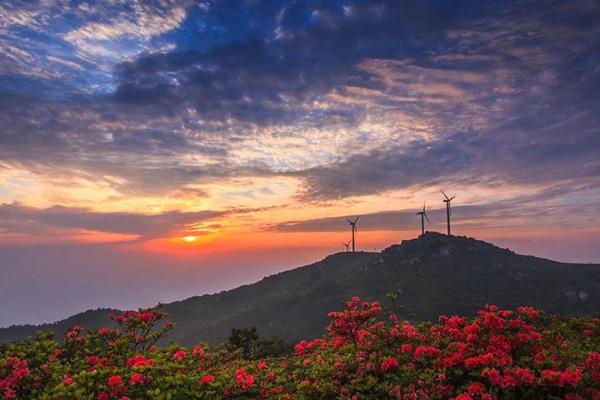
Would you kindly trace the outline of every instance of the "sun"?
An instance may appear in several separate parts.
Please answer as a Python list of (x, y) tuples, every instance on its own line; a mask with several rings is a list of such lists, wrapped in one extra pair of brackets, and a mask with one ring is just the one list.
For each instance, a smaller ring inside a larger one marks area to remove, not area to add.
[(194, 242), (197, 240), (197, 236), (187, 236), (183, 237), (183, 239), (184, 241), (189, 243)]

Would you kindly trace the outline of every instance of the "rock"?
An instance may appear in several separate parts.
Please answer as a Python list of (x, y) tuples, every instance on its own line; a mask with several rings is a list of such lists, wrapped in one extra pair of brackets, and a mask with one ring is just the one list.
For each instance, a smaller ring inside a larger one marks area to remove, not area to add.
[(439, 256), (442, 257), (446, 257), (450, 255), (452, 250), (451, 246), (446, 246), (439, 249)]
[(574, 291), (567, 291), (565, 294), (569, 302), (574, 303), (575, 303), (578, 301), (578, 297), (576, 292)]

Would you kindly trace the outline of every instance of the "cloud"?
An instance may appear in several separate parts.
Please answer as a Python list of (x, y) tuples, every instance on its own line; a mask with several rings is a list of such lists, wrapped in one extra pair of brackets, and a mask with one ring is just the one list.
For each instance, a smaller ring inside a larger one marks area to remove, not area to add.
[[(341, 160), (295, 173), (305, 178), (305, 190), (300, 193), (301, 198), (308, 200), (326, 200), (365, 195), (416, 186), (454, 185), (463, 183), (474, 182), (495, 186), (504, 184), (541, 185), (551, 186), (559, 182), (570, 182), (573, 188), (580, 184), (596, 182), (600, 172), (600, 161), (595, 155), (600, 146), (600, 139), (589, 122), (598, 118), (585, 112), (572, 115), (556, 115), (545, 119), (555, 119), (555, 123), (539, 127), (525, 114), (517, 124), (519, 130), (513, 130), (515, 124), (509, 123), (486, 132), (467, 131), (429, 141), (416, 140), (402, 146), (393, 146), (384, 150), (377, 149), (363, 154), (357, 154)], [(566, 134), (571, 128), (577, 131), (577, 137)]]
[(142, 49), (154, 38), (179, 27), (186, 17), (186, 9), (176, 3), (163, 5), (159, 3), (147, 2), (135, 2), (130, 4), (131, 9), (123, 10), (115, 15), (106, 9), (96, 10), (95, 14), (99, 14), (101, 21), (87, 22), (80, 26), (67, 32), (63, 37), (65, 41), (77, 47), (81, 57), (89, 59), (107, 57), (115, 59), (121, 59), (130, 52), (137, 53)]
[(76, 43), (84, 41), (105, 41), (128, 36), (139, 36), (145, 38), (149, 38), (169, 31), (178, 27), (184, 19), (186, 15), (185, 9), (178, 7), (167, 10), (162, 10), (142, 4), (138, 4), (134, 6), (135, 8), (135, 19), (124, 19), (110, 20), (104, 23), (91, 22), (69, 32), (64, 36), (67, 41)]
[[(595, 204), (591, 199), (578, 204), (565, 203), (564, 199), (575, 191), (582, 193), (589, 191), (589, 187), (576, 188), (556, 186), (551, 190), (545, 190), (527, 195), (518, 195), (497, 201), (475, 204), (461, 204), (460, 192), (452, 208), (452, 216), (453, 226), (461, 232), (495, 230), (502, 232), (511, 231), (516, 232), (525, 229), (542, 229), (548, 221), (552, 220), (554, 225), (564, 229), (569, 228), (573, 230), (593, 228), (600, 222), (600, 215)], [(409, 210), (390, 210), (360, 214), (359, 231), (416, 231), (420, 226), (419, 216), (415, 213), (420, 210), (416, 207)], [(337, 216), (296, 221), (288, 221), (267, 226), (267, 230), (279, 232), (331, 232), (348, 231), (347, 219), (354, 219), (358, 215), (350, 214)], [(445, 231), (446, 210), (442, 203), (440, 194), (439, 206), (427, 206), (427, 213), (433, 225), (427, 224), (425, 229)], [(593, 193), (599, 192), (597, 187)]]
[[(167, 193), (232, 177), (291, 175), (305, 180), (299, 199), (317, 201), (380, 193), (412, 185), (479, 180), (485, 183), (551, 184), (553, 179), (578, 181), (594, 179), (598, 172), (596, 127), (599, 121), (598, 32), (592, 21), (597, 12), (589, 2), (539, 9), (539, 2), (511, 3), (480, 2), (477, 6), (461, 4), (382, 2), (367, 4), (349, 2), (342, 7), (332, 2), (239, 3), (223, 1), (200, 7), (185, 3), (146, 3), (139, 9), (124, 6), (111, 10), (98, 6), (69, 4), (28, 14), (26, 7), (10, 7), (7, 43), (21, 64), (2, 63), (11, 73), (0, 77), (0, 160), (45, 175), (101, 177), (122, 193)], [(66, 34), (74, 42), (134, 40), (131, 48), (112, 48), (123, 57), (95, 64), (63, 40)], [(26, 77), (15, 73), (26, 60), (26, 52), (40, 74)], [(15, 29), (34, 19), (31, 29), (43, 36), (38, 43)], [(51, 10), (66, 23), (61, 37)], [(47, 42), (52, 54), (41, 52), (41, 42)], [(60, 75), (48, 76), (49, 66)]]
[(56, 206), (44, 209), (29, 207), (16, 203), (10, 204), (0, 204), (0, 233), (9, 236), (17, 234), (23, 234), (36, 237), (51, 238), (62, 233), (76, 234), (82, 231), (89, 231), (136, 236), (140, 240), (148, 240), (154, 238), (170, 237), (176, 235), (180, 236), (192, 231), (197, 224), (223, 216), (225, 212), (208, 210), (196, 212), (181, 212), (177, 211), (154, 214), (147, 214), (127, 212), (95, 212), (87, 209)]
[[(280, 9), (267, 11), (276, 14), (276, 32), (264, 32), (260, 38), (255, 33), (241, 40), (236, 40), (208, 49), (175, 50), (169, 53), (144, 56), (122, 63), (118, 69), (118, 84), (116, 95), (119, 101), (146, 106), (157, 103), (165, 113), (182, 104), (189, 104), (209, 119), (233, 118), (262, 124), (282, 121), (293, 122), (305, 118), (306, 110), (296, 109), (337, 88), (362, 77), (354, 66), (365, 58), (382, 57), (408, 57), (417, 55), (420, 51), (415, 45), (417, 40), (428, 43), (440, 35), (444, 26), (462, 17), (459, 7), (441, 6), (435, 7), (419, 6), (406, 9), (399, 2), (380, 2), (377, 6), (355, 6), (350, 19), (335, 4), (323, 3), (317, 5), (303, 2), (290, 2)], [(274, 17), (249, 7), (249, 21), (266, 23), (265, 19)], [(336, 110), (320, 110), (316, 117), (340, 112)], [(401, 43), (392, 38), (400, 35), (404, 38)], [(217, 12), (232, 5), (225, 3)]]

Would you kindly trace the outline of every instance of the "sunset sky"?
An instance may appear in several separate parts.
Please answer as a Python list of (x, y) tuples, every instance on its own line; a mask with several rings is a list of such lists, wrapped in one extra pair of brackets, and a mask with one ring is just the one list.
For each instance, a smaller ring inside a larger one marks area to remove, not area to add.
[(426, 229), (444, 232), (446, 219), (440, 188), (453, 196), (454, 233), (488, 240), (521, 253), (574, 262), (600, 262), (600, 7), (597, 1), (258, 1), (141, 1), (4, 1), (0, 2), (0, 325), (54, 320), (88, 308), (143, 306), (226, 289), (339, 252), (351, 234), (345, 218), (359, 216), (357, 247), (361, 250), (378, 250), (420, 234), (419, 208), (426, 202), (432, 224)]

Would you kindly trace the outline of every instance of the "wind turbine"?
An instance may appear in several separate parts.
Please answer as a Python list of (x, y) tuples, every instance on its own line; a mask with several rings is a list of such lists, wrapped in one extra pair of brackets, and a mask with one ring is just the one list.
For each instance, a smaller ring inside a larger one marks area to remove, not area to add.
[(452, 235), (451, 234), (451, 225), (450, 221), (451, 215), (451, 201), (457, 196), (448, 197), (442, 189), (441, 191), (445, 198), (445, 199), (442, 201), (446, 203), (447, 213), (447, 228), (448, 236)]
[(349, 249), (350, 241), (349, 241), (345, 243), (341, 243), (343, 244), (344, 247), (345, 245), (345, 251), (348, 252), (349, 252)]
[(425, 232), (424, 227), (424, 220), (426, 219), (429, 224), (431, 224), (431, 223), (426, 213), (425, 208), (425, 201), (423, 207), (422, 211), (416, 213), (421, 216), (421, 220), (422, 236)]
[(354, 221), (347, 219), (349, 220), (345, 220), (351, 225), (352, 233), (352, 251), (354, 254), (355, 250), (355, 238), (356, 228), (356, 224), (360, 217), (359, 215)]

